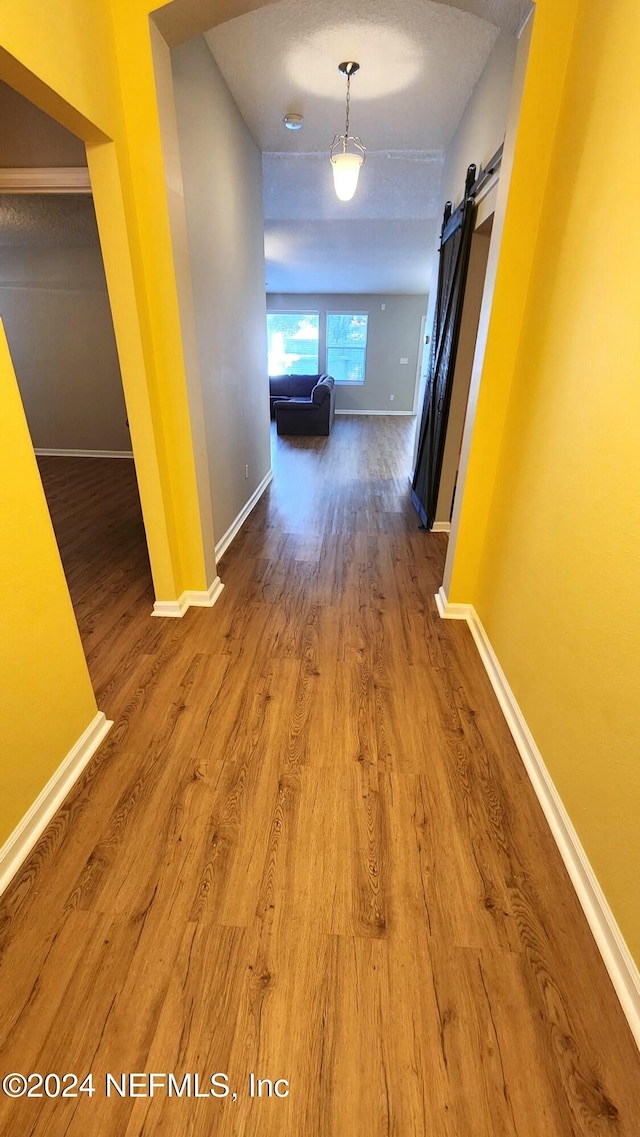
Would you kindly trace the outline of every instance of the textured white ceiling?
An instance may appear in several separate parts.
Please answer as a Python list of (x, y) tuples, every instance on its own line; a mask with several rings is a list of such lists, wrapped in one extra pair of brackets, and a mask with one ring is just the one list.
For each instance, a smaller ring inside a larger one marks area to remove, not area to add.
[[(454, 0), (450, 3), (412, 0), (332, 0), (279, 0), (207, 31), (206, 41), (263, 156), (267, 283), (272, 291), (425, 291), (429, 285), (430, 264), (442, 210), (439, 190), (444, 154), (501, 30), (516, 33), (530, 9), (530, 0)], [(336, 66), (344, 59), (356, 59), (362, 67), (352, 80), (351, 133), (359, 134), (368, 150), (354, 201), (340, 204), (333, 191), (328, 152), (334, 134), (343, 131), (346, 82)], [(302, 131), (286, 131), (281, 119), (288, 111), (305, 115)]]
[[(449, 142), (500, 30), (496, 25), (454, 7), (425, 0), (353, 0), (346, 8), (342, 0), (284, 0), (237, 18), (208, 32), (206, 39), (257, 145), (264, 151), (326, 150), (336, 132), (343, 130), (346, 81), (337, 68), (342, 59), (356, 59), (362, 67), (352, 81), (352, 130), (372, 149), (439, 149)], [(281, 123), (285, 113), (294, 111), (305, 115), (303, 131), (288, 132)]]
[(427, 152), (369, 152), (361, 171), (356, 196), (349, 202), (339, 202), (334, 191), (332, 173), (326, 152), (297, 156), (267, 153), (263, 155), (264, 196), (265, 218), (269, 220), (386, 220), (390, 219), (405, 220), (434, 218), (441, 210), (439, 189), (443, 157), (440, 151)]

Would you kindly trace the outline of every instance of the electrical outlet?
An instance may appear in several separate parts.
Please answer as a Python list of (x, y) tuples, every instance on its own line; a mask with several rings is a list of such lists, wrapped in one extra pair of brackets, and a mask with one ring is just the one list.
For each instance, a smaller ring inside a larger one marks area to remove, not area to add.
[(245, 466), (245, 479), (248, 479), (249, 475), (249, 466), (247, 463)]
[(408, 357), (401, 357), (400, 360), (400, 364), (403, 365), (407, 365), (409, 361), (408, 362)]
[(393, 402), (395, 398), (395, 396), (394, 394), (390, 394), (389, 399), (390, 402)]

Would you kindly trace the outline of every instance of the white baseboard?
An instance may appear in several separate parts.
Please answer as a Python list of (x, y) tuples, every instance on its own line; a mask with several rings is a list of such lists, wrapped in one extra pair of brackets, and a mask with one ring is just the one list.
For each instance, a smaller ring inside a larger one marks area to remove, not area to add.
[[(152, 615), (161, 617), (181, 618), (191, 606), (206, 607), (213, 607), (224, 587), (218, 576), (206, 592), (191, 591), (185, 591), (176, 601), (155, 601)], [(273, 479), (273, 471), (270, 469), (229, 528), (215, 546), (215, 558), (218, 562)]]
[[(162, 617), (182, 618), (190, 606), (213, 607), (224, 587), (218, 576), (206, 592), (186, 591), (176, 600), (170, 601), (155, 600), (152, 615)], [(215, 544), (215, 558), (218, 562), (263, 494), (273, 478), (273, 471), (269, 470), (259, 485), (229, 528), (220, 540)]]
[(217, 563), (226, 551), (263, 494), (273, 479), (273, 470), (269, 470), (259, 485), (225, 533), (215, 545), (215, 558)]
[(37, 456), (83, 457), (92, 458), (122, 458), (133, 459), (133, 451), (91, 450), (65, 449), (40, 448), (38, 447), (33, 449)]
[(192, 590), (186, 590), (177, 600), (163, 601), (155, 600), (152, 615), (160, 617), (181, 618), (190, 607), (213, 607), (220, 595), (224, 587), (218, 575), (207, 590), (200, 591)]
[(404, 416), (415, 417), (415, 412), (411, 410), (362, 410), (336, 409), (335, 414), (340, 415), (378, 416), (395, 417)]
[(4, 891), (31, 851), (85, 767), (101, 743), (113, 724), (103, 713), (99, 712), (58, 767), (20, 822), (0, 849), (0, 895)]
[(466, 620), (470, 622), (471, 618), (475, 613), (474, 606), (467, 604), (463, 604), (449, 603), (443, 587), (441, 587), (435, 597), (436, 607), (441, 618), (446, 619), (451, 619)]
[(568, 813), (556, 788), (479, 617), (473, 605), (448, 603), (445, 589), (441, 588), (435, 598), (441, 618), (466, 620), (500, 705), (592, 932), (637, 1045), (640, 1049), (640, 972), (629, 950)]

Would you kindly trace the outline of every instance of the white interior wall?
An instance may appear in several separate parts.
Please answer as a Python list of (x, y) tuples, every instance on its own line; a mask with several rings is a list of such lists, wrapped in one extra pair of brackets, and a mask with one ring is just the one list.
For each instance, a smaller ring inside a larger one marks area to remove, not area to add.
[(315, 294), (290, 294), (270, 293), (267, 298), (267, 307), (269, 311), (321, 312), (319, 352), (321, 369), (326, 366), (325, 324), (322, 314), (329, 312), (369, 313), (365, 383), (356, 385), (338, 384), (336, 388), (336, 410), (355, 413), (413, 414), (416, 381), (421, 335), (421, 324), (427, 305), (427, 295), (343, 294), (337, 295)]
[(191, 428), (207, 580), (210, 586), (217, 577), (211, 484), (203, 392), (195, 317), (183, 179), (170, 48), (155, 25), (151, 20), (150, 29), (165, 174), (165, 183), (180, 320)]
[(182, 171), (197, 348), (200, 370), (215, 539), (219, 543), (271, 469), (267, 362), (261, 157), (203, 38), (199, 37), (171, 51), (176, 115)]
[(446, 151), (441, 184), (442, 203), (451, 199), (456, 206), (462, 198), (467, 168), (473, 162), (479, 168), (487, 164), (504, 140), (509, 109), (512, 85), (518, 45), (518, 40), (507, 32), (502, 32), (498, 38), (480, 78), (468, 102), (456, 133)]

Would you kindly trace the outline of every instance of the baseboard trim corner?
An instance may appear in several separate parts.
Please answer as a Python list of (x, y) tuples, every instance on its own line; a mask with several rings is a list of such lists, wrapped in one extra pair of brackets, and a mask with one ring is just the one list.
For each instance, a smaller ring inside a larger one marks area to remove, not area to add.
[(3, 893), (30, 853), (60, 806), (113, 725), (113, 721), (107, 720), (103, 712), (98, 712), (86, 729), (60, 764), (21, 820), (0, 849), (0, 895)]
[(182, 618), (190, 607), (205, 607), (209, 608), (214, 606), (224, 588), (223, 584), (218, 576), (214, 580), (207, 590), (185, 590), (177, 600), (167, 601), (156, 600), (153, 607), (152, 616), (168, 618)]
[(640, 970), (630, 952), (565, 806), (557, 790), (474, 605), (449, 603), (442, 586), (435, 598), (441, 618), (466, 620), (511, 733), (568, 873), (636, 1043), (640, 1050)]
[(444, 533), (449, 534), (451, 530), (450, 522), (441, 522), (435, 521), (432, 527), (432, 532), (437, 533)]
[(436, 607), (441, 618), (445, 619), (464, 620), (468, 621), (473, 611), (473, 606), (465, 604), (453, 603), (449, 603), (447, 596), (442, 585), (435, 597)]
[[(224, 587), (218, 575), (207, 591), (186, 591), (176, 600), (169, 601), (155, 600), (152, 615), (167, 618), (182, 618), (189, 607), (213, 607)], [(215, 545), (215, 559), (217, 564), (229, 546), (273, 479), (273, 470), (270, 469), (223, 536)]]
[(220, 560), (231, 544), (235, 537), (273, 479), (273, 470), (270, 469), (225, 533), (215, 545), (215, 555), (216, 563)]

